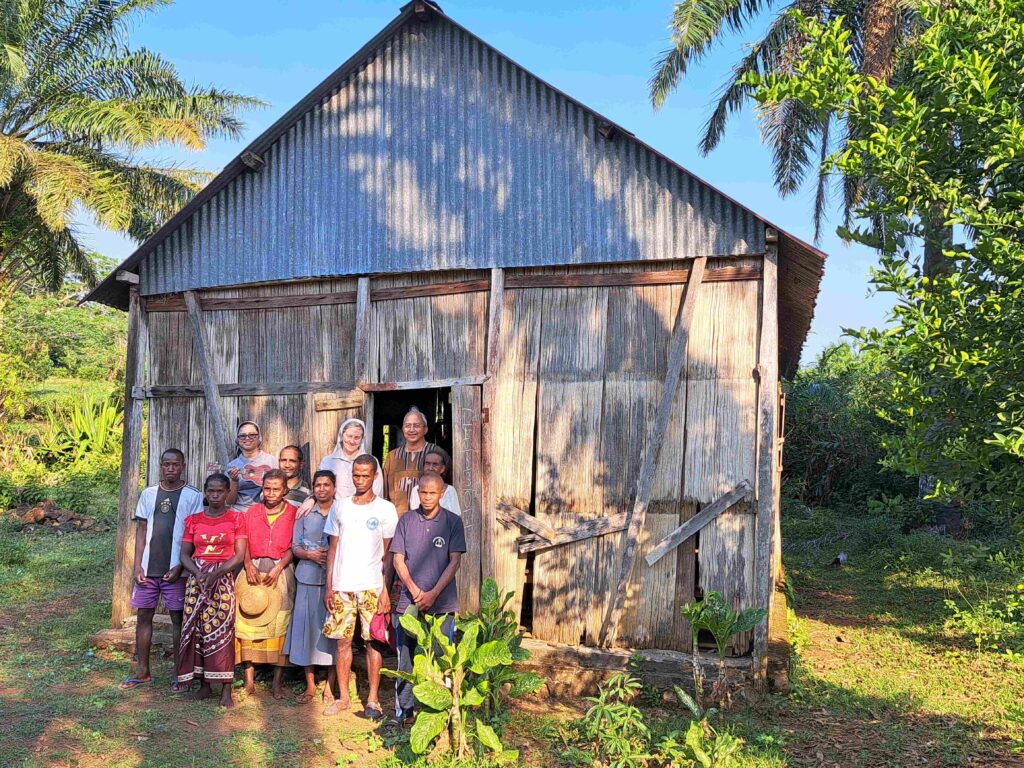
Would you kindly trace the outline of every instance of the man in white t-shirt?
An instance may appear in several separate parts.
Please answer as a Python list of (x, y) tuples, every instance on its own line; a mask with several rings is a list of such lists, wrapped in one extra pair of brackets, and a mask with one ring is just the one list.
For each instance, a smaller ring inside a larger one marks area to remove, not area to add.
[(335, 715), (350, 707), (349, 682), (352, 659), (352, 643), (357, 617), (361, 625), (361, 635), (366, 644), (368, 693), (364, 716), (371, 719), (384, 718), (378, 694), (382, 656), (371, 638), (371, 623), (377, 614), (389, 620), (391, 607), (388, 592), (384, 589), (386, 564), (390, 559), (389, 547), (399, 519), (394, 504), (374, 494), (373, 483), (378, 471), (377, 461), (370, 454), (362, 454), (352, 462), (352, 479), (355, 495), (336, 504), (329, 515), (324, 528), (330, 542), (327, 557), (325, 603), (328, 614), (323, 630), (324, 635), (337, 641), (336, 666), (340, 697), (323, 711), (325, 715)]

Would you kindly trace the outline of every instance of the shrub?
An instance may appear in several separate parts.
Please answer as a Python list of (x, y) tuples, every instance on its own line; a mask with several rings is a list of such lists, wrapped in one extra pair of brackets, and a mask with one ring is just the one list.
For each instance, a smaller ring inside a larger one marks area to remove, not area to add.
[(885, 399), (888, 378), (879, 355), (855, 352), (848, 344), (835, 344), (824, 350), (812, 366), (800, 370), (794, 379), (786, 385), (786, 431), (784, 483), (788, 494), (809, 505), (827, 504), (836, 496), (840, 500), (860, 501), (883, 493), (911, 492), (917, 482), (896, 473), (884, 473), (879, 466), (884, 454), (883, 439), (895, 429), (878, 415), (879, 404)]
[[(410, 732), (410, 747), (416, 755), (426, 752), (438, 736), (447, 731), (451, 753), (460, 760), (470, 753), (469, 744), (471, 740), (484, 751), (493, 752), (501, 760), (516, 760), (519, 752), (505, 749), (492, 725), (486, 721), (487, 702), (491, 702), (492, 714), (500, 705), (500, 695), (521, 695), (537, 689), (542, 682), (539, 677), (510, 669), (513, 662), (529, 659), (529, 652), (521, 648), (522, 635), (517, 626), (512, 633), (508, 631), (504, 608), (509, 598), (499, 602), (497, 587), (493, 579), (486, 579), (481, 588), (481, 613), (457, 619), (458, 639), (453, 643), (444, 632), (445, 617), (421, 616), (413, 605), (400, 618), (402, 628), (417, 638), (417, 651), (411, 673), (382, 669), (383, 674), (403, 679), (413, 685), (413, 693), (421, 706)], [(508, 688), (504, 694), (500, 691), (507, 682)]]

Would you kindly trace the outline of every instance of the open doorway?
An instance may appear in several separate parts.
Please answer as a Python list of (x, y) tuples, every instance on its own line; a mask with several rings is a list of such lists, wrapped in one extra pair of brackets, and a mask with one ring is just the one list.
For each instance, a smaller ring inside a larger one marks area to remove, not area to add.
[(399, 447), (404, 441), (402, 433), (402, 423), (405, 415), (414, 405), (426, 415), (428, 423), (427, 441), (438, 445), (452, 455), (452, 413), (450, 388), (407, 390), (385, 392), (374, 392), (373, 397), (373, 417), (371, 451), (383, 463), (387, 453)]

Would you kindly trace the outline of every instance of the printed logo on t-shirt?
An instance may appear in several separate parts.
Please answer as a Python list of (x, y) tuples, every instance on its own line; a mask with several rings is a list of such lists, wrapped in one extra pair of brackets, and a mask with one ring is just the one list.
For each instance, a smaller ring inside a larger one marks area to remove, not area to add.
[(445, 538), (438, 536), (433, 539), (432, 543), (435, 548), (443, 548), (445, 545)]
[(375, 517), (371, 517), (366, 520), (366, 526), (370, 531), (376, 530), (380, 526), (380, 522), (379, 518)]
[(168, 514), (171, 510), (171, 503), (170, 498), (164, 497), (161, 502), (158, 508), (158, 512), (164, 514)]

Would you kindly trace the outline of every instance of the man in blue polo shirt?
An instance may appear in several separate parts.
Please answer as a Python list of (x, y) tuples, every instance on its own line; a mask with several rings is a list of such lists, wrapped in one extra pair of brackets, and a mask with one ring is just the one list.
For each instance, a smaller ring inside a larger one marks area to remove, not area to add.
[[(465, 532), (461, 517), (439, 506), (446, 485), (438, 474), (426, 471), (418, 480), (419, 507), (410, 510), (400, 518), (391, 545), (394, 568), (403, 584), (397, 607), (397, 613), (402, 614), (410, 604), (415, 604), (422, 614), (447, 615), (445, 631), (452, 637), (455, 614), (459, 607), (455, 578), (462, 555), (466, 550)], [(415, 701), (411, 684), (399, 678), (396, 682), (396, 722), (403, 726), (412, 715)], [(414, 636), (408, 636), (399, 625), (397, 639), (398, 671), (412, 672), (417, 642)]]

